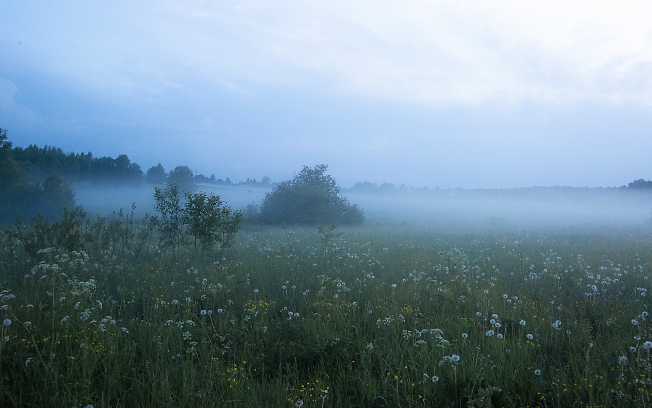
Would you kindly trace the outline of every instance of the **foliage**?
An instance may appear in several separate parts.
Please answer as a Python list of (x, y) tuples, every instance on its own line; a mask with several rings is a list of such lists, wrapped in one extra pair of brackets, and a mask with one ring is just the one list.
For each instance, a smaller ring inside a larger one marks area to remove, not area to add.
[(242, 219), (242, 213), (238, 211), (233, 211), (221, 201), (220, 197), (212, 194), (203, 192), (196, 193), (184, 192), (185, 201), (182, 205), (179, 185), (170, 183), (166, 189), (155, 187), (155, 208), (161, 218), (158, 222), (161, 243), (165, 246), (171, 247), (173, 252), (178, 250), (191, 239), (196, 257), (201, 252), (202, 257), (205, 252), (212, 250), (217, 244), (221, 248), (226, 248), (231, 245)]
[(168, 177), (162, 165), (159, 162), (157, 165), (149, 168), (146, 175), (146, 179), (148, 183), (153, 184), (164, 184)]
[(329, 224), (340, 224), (349, 225), (362, 224), (364, 217), (364, 212), (355, 205), (351, 205), (346, 198), (339, 195), (339, 189), (333, 177), (326, 174), (327, 166), (322, 164), (312, 168), (305, 166), (293, 180), (280, 183), (273, 191), (267, 194), (261, 205), (259, 218), (263, 223), (272, 224), (302, 224), (306, 225)]
[(177, 184), (183, 192), (195, 190), (195, 184), (193, 175), (192, 171), (189, 167), (185, 166), (178, 166), (173, 170), (169, 172), (168, 178), (168, 182), (172, 184)]
[(627, 187), (633, 189), (652, 189), (652, 181), (642, 179), (638, 179), (633, 182), (629, 183)]
[[(141, 243), (139, 231), (152, 227), (146, 222), (131, 224), (127, 219), (89, 221), (80, 212), (71, 223), (47, 225), (57, 232), (80, 231), (82, 239), (69, 250), (55, 240), (35, 240), (31, 236), (44, 225), (19, 226), (0, 235), (0, 332), (0, 406), (211, 406), (399, 407), (579, 406), (648, 407), (652, 401), (652, 323), (647, 305), (651, 240), (649, 234), (611, 229), (590, 232), (448, 233), (368, 226), (347, 229), (344, 235), (330, 228), (249, 229), (216, 259), (194, 260), (192, 246), (182, 247), (182, 273), (161, 261), (156, 248), (148, 245), (138, 258), (134, 254)], [(327, 252), (324, 268), (319, 266)]]
[(8, 140), (6, 130), (0, 128), (0, 223), (9, 223), (17, 216), (25, 218), (33, 217), (39, 213), (48, 220), (53, 220), (61, 217), (64, 207), (73, 208), (75, 204), (74, 194), (71, 188), (61, 180), (57, 174), (50, 174), (41, 184), (38, 179), (32, 179), (12, 154), (11, 144)]

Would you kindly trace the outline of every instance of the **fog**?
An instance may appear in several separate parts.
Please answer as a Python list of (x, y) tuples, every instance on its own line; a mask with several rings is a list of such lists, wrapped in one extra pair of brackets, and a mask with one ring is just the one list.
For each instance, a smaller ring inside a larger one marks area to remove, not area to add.
[[(392, 194), (368, 194), (344, 190), (343, 195), (363, 209), (366, 216), (365, 223), (369, 225), (398, 225), (406, 228), (419, 226), (457, 230), (469, 230), (566, 228), (579, 229), (607, 226), (620, 227), (639, 227), (652, 225), (652, 194), (642, 191), (634, 191), (630, 189), (604, 188), (534, 187), (536, 188), (494, 190), (428, 190), (398, 189)], [(132, 203), (136, 204), (135, 216), (140, 218), (147, 214), (154, 215), (154, 186), (132, 187), (94, 187), (79, 185), (75, 187), (77, 204), (93, 215), (109, 217), (121, 209), (125, 212), (131, 212)], [(260, 205), (269, 189), (232, 186), (199, 185), (197, 190), (213, 193), (220, 196), (222, 201), (234, 209), (242, 209), (249, 204)]]

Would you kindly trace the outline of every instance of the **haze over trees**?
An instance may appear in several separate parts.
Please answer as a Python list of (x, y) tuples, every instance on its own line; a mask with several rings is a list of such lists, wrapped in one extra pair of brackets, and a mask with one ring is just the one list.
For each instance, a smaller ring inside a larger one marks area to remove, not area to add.
[(351, 203), (344, 197), (340, 195), (340, 190), (334, 178), (326, 173), (327, 165), (322, 164), (311, 168), (306, 166), (291, 180), (280, 183), (266, 196), (260, 207), (260, 211), (256, 218), (261, 222), (267, 224), (295, 224), (310, 225), (327, 224), (350, 225), (362, 224), (364, 217), (364, 211)]

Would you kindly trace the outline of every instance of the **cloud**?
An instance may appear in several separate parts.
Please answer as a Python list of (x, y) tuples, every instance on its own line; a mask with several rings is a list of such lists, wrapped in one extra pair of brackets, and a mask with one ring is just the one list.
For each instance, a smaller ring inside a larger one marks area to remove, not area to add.
[(252, 2), (148, 2), (110, 7), (77, 3), (47, 8), (29, 15), (43, 24), (29, 27), (38, 55), (57, 72), (94, 90), (152, 103), (172, 92), (193, 92), (210, 87), (247, 95), (262, 88), (293, 87), (395, 101), (415, 102), (441, 105), (477, 105), (489, 102), (507, 103), (534, 100), (556, 103), (598, 99), (610, 102), (652, 103), (652, 28), (645, 19), (652, 14), (652, 3), (641, 1), (608, 2), (604, 1), (465, 1), (455, 2), (410, 0), (401, 2), (376, 1)]

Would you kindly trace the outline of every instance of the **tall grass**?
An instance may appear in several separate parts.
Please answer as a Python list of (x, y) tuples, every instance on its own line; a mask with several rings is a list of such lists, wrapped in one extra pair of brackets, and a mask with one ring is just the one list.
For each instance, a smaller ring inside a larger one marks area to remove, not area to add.
[(246, 228), (240, 232), (233, 247), (198, 260), (189, 249), (180, 260), (158, 247), (152, 226), (119, 213), (114, 219), (90, 221), (81, 212), (60, 223), (14, 227), (3, 234), (0, 263), (0, 319), (4, 319), (0, 341), (0, 406), (218, 406), (231, 407), (286, 406), (323, 407), (346, 406), (388, 407), (435, 406), (649, 406), (652, 393), (652, 327), (646, 306), (651, 242), (649, 234), (610, 230), (581, 233), (546, 232), (456, 233), (381, 226), (330, 230), (313, 228)]

